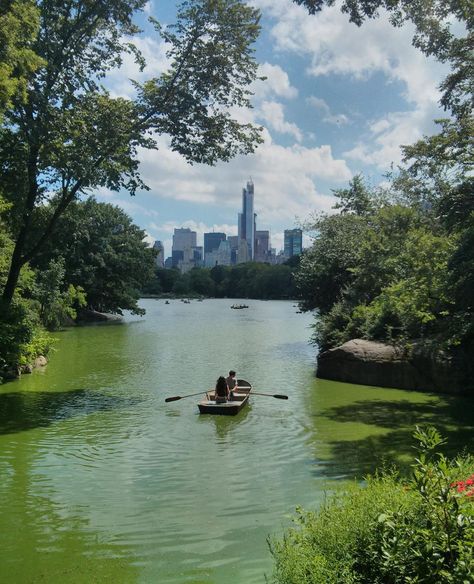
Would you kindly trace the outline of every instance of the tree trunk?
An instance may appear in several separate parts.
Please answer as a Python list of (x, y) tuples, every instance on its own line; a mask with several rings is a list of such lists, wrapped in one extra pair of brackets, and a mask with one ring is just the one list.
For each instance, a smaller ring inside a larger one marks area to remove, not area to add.
[(24, 224), (21, 229), (18, 239), (17, 239), (13, 253), (7, 280), (2, 296), (3, 302), (5, 307), (8, 308), (12, 301), (15, 290), (17, 286), (21, 269), (24, 263), (22, 256), (28, 227)]
[(24, 254), (27, 236), (30, 227), (32, 214), (34, 209), (38, 194), (37, 171), (37, 164), (39, 148), (35, 146), (30, 149), (27, 168), (28, 176), (28, 195), (22, 218), (22, 222), (13, 252), (7, 281), (2, 295), (3, 305), (6, 310), (10, 306), (17, 286), (20, 273), (22, 267), (26, 262)]

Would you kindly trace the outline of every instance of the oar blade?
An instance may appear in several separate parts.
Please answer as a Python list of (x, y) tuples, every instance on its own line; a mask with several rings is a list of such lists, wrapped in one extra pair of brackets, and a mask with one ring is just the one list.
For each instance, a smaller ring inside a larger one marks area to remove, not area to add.
[(165, 399), (165, 402), (169, 402), (176, 401), (182, 399), (182, 397), (180, 396), (172, 396), (174, 397), (169, 397)]
[(273, 396), (274, 398), (287, 400), (288, 398), (288, 396), (283, 394), (274, 394)]

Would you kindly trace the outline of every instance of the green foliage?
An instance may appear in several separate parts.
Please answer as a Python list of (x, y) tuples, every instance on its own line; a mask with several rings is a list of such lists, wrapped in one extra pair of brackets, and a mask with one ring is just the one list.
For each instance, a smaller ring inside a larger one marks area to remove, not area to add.
[(369, 215), (373, 213), (377, 206), (377, 200), (373, 193), (366, 184), (362, 175), (356, 175), (349, 183), (348, 189), (338, 189), (333, 191), (334, 195), (338, 200), (334, 206), (335, 209), (340, 209), (341, 214), (352, 213), (361, 216)]
[(270, 546), (276, 561), (274, 582), (280, 584), (455, 584), (471, 582), (474, 577), (474, 511), (473, 485), (474, 458), (460, 457), (451, 462), (436, 450), (444, 443), (435, 429), (415, 431), (419, 453), (413, 465), (413, 479), (403, 481), (395, 471), (386, 471), (367, 478), (364, 485), (353, 485), (328, 497), (317, 512), (299, 512), (295, 520), (297, 526), (288, 530), (282, 539), (270, 541)]
[(86, 297), (83, 290), (80, 286), (76, 287), (71, 284), (65, 285), (65, 261), (63, 257), (59, 257), (50, 261), (47, 269), (38, 271), (36, 277), (37, 281), (33, 293), (33, 298), (39, 303), (39, 316), (42, 324), (49, 330), (55, 330), (66, 324), (70, 324), (76, 318), (77, 314), (76, 308), (80, 308), (86, 305)]
[(294, 269), (289, 265), (271, 265), (254, 262), (249, 262), (233, 266), (227, 266), (219, 265), (212, 268), (194, 268), (190, 271), (181, 275), (178, 270), (157, 268), (153, 279), (146, 284), (143, 291), (148, 294), (174, 294), (179, 296), (191, 295), (214, 297), (270, 299), (284, 299), (297, 297), (293, 273)]
[(8, 308), (0, 303), (0, 379), (5, 372), (31, 362), (39, 355), (46, 355), (50, 349), (52, 342), (52, 338), (42, 327), (39, 321), (37, 313), (33, 310), (30, 303), (25, 300), (16, 299)]
[(354, 279), (354, 270), (358, 263), (360, 241), (367, 229), (367, 220), (363, 217), (353, 214), (323, 216), (317, 217), (312, 227), (316, 234), (312, 247), (303, 254), (299, 269), (296, 273), (296, 283), (301, 299), (301, 305), (304, 310), (312, 310), (316, 308), (323, 314), (327, 313), (336, 302), (340, 300), (343, 292)]
[[(84, 202), (72, 203), (64, 214), (58, 221), (56, 230), (32, 265), (44, 273), (51, 267), (51, 259), (64, 265), (63, 280), (74, 287), (68, 292), (66, 286), (54, 284), (52, 277), (40, 276), (40, 280), (45, 282), (43, 288), (45, 297), (52, 297), (52, 292), (48, 290), (48, 281), (59, 295), (59, 302), (54, 310), (65, 311), (65, 305), (72, 293), (76, 309), (80, 307), (78, 302), (82, 293), (86, 295), (88, 307), (103, 312), (119, 313), (123, 310), (129, 310), (138, 314), (143, 312), (136, 304), (142, 288), (152, 277), (155, 267), (153, 250), (144, 242), (145, 232), (137, 227), (123, 210), (116, 206), (104, 203), (98, 203), (93, 197)], [(47, 223), (56, 210), (55, 204), (42, 208), (42, 222)], [(69, 313), (66, 308), (65, 317)]]
[(3, 2), (0, 7), (0, 120), (2, 119), (4, 111), (12, 105), (12, 100), (15, 96), (21, 101), (25, 101), (28, 78), (43, 62), (35, 53), (31, 47), (39, 28), (39, 12), (33, 0), (12, 0)]
[(320, 216), (311, 227), (317, 233), (312, 248), (306, 251), (296, 274), (296, 281), (303, 310), (319, 309), (318, 320), (315, 326), (314, 341), (324, 350), (354, 338), (363, 338), (392, 343), (409, 343), (414, 340), (435, 340), (447, 347), (467, 343), (472, 336), (474, 307), (472, 302), (474, 249), (472, 234), (472, 179), (467, 179), (454, 188), (441, 195), (433, 209), (424, 211), (419, 204), (380, 202), (376, 192), (374, 204), (367, 203), (358, 215), (355, 211), (356, 196), (353, 188), (344, 190), (344, 204), (340, 215)]

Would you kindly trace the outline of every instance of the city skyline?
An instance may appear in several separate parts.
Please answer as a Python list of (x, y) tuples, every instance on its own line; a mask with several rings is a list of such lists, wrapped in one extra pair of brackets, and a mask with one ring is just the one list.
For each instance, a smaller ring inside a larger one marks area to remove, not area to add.
[(241, 210), (237, 214), (237, 236), (220, 231), (204, 232), (202, 245), (198, 245), (197, 232), (192, 230), (188, 227), (175, 227), (173, 231), (171, 251), (169, 256), (161, 241), (155, 241), (153, 246), (158, 252), (157, 265), (163, 268), (163, 260), (166, 256), (164, 267), (179, 268), (183, 273), (195, 267), (212, 267), (216, 265), (231, 265), (252, 261), (274, 263), (279, 263), (291, 257), (302, 253), (302, 230), (298, 228), (284, 229), (284, 247), (278, 251), (271, 244), (271, 234), (269, 229), (257, 229), (257, 215), (254, 211), (255, 191), (255, 185), (250, 177), (242, 191), (242, 201)]
[[(133, 199), (126, 192), (114, 193), (105, 189), (98, 189), (97, 199), (120, 205), (146, 233), (149, 243), (158, 240), (170, 251), (174, 227), (187, 227), (197, 233), (198, 242), (203, 243), (203, 233), (215, 231), (238, 235), (234, 212), (240, 205), (243, 179), (251, 176), (258, 187), (259, 195), (254, 207), (260, 226), (271, 231), (272, 246), (282, 250), (284, 243), (284, 230), (296, 226), (315, 212), (330, 212), (334, 202), (333, 189), (344, 188), (355, 174), (363, 173), (373, 185), (382, 184), (392, 163), (401, 162), (400, 144), (410, 144), (422, 136), (436, 132), (433, 120), (447, 115), (438, 105), (440, 95), (438, 86), (446, 72), (446, 66), (426, 57), (411, 45), (413, 30), (411, 24), (395, 29), (383, 11), (378, 19), (366, 22), (360, 28), (350, 23), (338, 4), (325, 8), (313, 17), (290, 0), (251, 0), (262, 12), (262, 33), (255, 47), (260, 76), (267, 79), (254, 82), (253, 110), (235, 112), (239, 119), (261, 125), (264, 141), (252, 155), (238, 157), (227, 163), (218, 162), (214, 167), (198, 164), (190, 166), (172, 149), (166, 137), (158, 137), (158, 151), (140, 151), (140, 170), (151, 191), (140, 191)], [(138, 21), (144, 32), (136, 40), (149, 65), (141, 73), (132, 56), (125, 56), (122, 68), (109, 74), (105, 82), (112, 96), (130, 96), (135, 91), (128, 79), (142, 80), (160, 74), (167, 66), (165, 46), (146, 19), (153, 15), (164, 25), (174, 22), (177, 3), (169, 0), (148, 2), (145, 13)]]

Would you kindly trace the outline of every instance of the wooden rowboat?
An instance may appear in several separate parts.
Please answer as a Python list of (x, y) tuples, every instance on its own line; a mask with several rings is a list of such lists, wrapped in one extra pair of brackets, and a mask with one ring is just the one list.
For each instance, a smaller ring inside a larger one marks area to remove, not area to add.
[(232, 400), (220, 403), (216, 403), (214, 390), (211, 390), (206, 393), (206, 397), (198, 403), (198, 407), (201, 414), (228, 415), (236, 415), (247, 404), (252, 388), (251, 384), (244, 380), (239, 379), (237, 382), (237, 387), (234, 391)]

